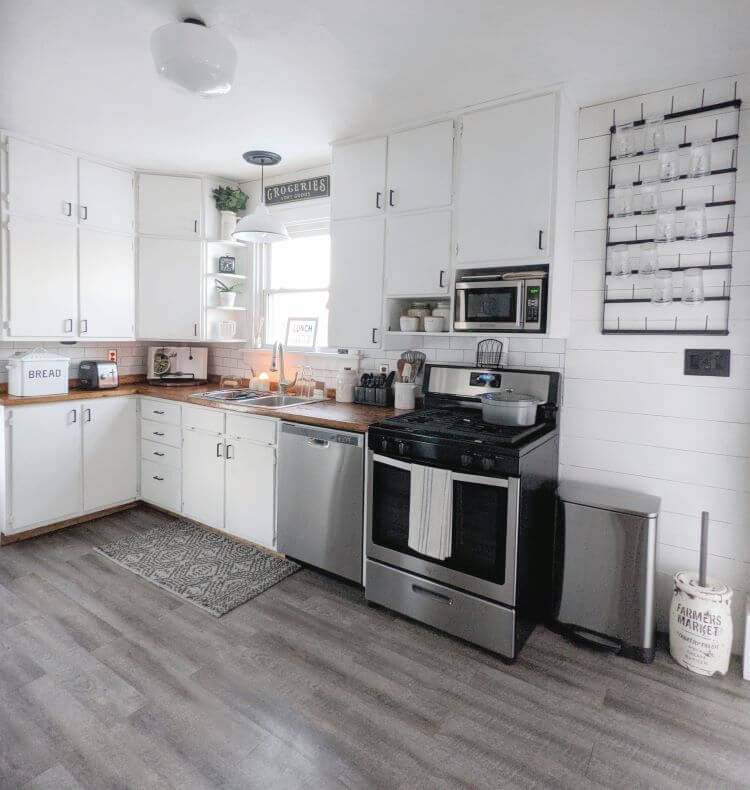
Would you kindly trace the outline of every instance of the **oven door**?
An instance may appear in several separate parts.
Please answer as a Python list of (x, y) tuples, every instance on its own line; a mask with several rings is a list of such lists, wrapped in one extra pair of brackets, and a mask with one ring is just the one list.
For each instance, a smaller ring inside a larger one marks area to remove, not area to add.
[(522, 329), (524, 281), (490, 281), (456, 282), (454, 330), (483, 330)]
[(515, 604), (516, 578), (516, 553), (518, 528), (519, 479), (511, 477), (506, 479), (452, 472), (452, 549), (450, 557), (442, 561), (418, 553), (408, 547), (411, 476), (412, 464), (370, 453), (368, 482), (367, 525), (367, 557), (511, 606)]

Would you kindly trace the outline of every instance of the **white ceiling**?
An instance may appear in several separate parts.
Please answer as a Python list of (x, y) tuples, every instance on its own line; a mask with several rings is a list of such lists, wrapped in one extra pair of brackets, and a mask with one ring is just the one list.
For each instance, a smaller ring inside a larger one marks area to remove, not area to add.
[[(135, 0), (0, 0), (0, 127), (143, 168), (214, 173), (244, 180), (255, 175), (239, 156), (249, 148), (268, 148), (281, 152), (287, 170), (326, 162), (330, 140), (387, 128), (520, 91), (562, 81), (569, 82), (580, 105), (750, 70), (750, 4), (745, 0), (524, 0)], [(235, 86), (228, 96), (209, 100), (174, 92), (156, 78), (150, 56), (149, 35), (160, 24), (195, 14), (233, 40), (240, 59)]]

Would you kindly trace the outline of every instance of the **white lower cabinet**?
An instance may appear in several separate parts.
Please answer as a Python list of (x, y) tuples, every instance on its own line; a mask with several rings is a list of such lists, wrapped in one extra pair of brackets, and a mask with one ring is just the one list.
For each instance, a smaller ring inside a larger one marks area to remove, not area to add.
[(275, 503), (276, 451), (274, 447), (243, 439), (226, 438), (225, 493), (225, 528), (228, 533), (269, 548), (275, 548)]
[(80, 404), (75, 401), (13, 408), (9, 413), (7, 438), (8, 482), (9, 497), (5, 533), (15, 533), (75, 516), (83, 511), (82, 433), (80, 419)]
[(8, 534), (25, 531), (137, 499), (137, 432), (135, 399), (126, 396), (16, 407), (8, 411), (6, 442), (8, 463), (6, 481), (7, 507), (4, 531)]
[(131, 397), (109, 397), (82, 402), (84, 506), (84, 511), (93, 511), (119, 503), (131, 501), (137, 498), (137, 454), (138, 448), (136, 399)]
[(214, 528), (222, 529), (224, 525), (224, 441), (220, 435), (183, 428), (182, 461), (182, 511), (186, 516)]

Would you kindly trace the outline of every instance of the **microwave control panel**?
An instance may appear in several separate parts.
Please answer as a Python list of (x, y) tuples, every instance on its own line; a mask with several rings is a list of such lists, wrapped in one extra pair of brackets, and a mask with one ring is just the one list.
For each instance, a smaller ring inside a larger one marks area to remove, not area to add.
[(535, 285), (527, 288), (526, 294), (525, 321), (526, 324), (534, 324), (539, 322), (540, 318), (540, 304), (541, 286)]

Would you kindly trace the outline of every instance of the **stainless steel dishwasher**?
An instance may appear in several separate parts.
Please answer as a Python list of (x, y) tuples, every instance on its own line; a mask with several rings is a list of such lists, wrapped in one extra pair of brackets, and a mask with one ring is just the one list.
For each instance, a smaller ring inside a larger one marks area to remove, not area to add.
[(362, 577), (364, 454), (365, 435), (361, 434), (282, 422), (279, 446), (277, 540), (278, 550), (291, 557), (361, 584)]

